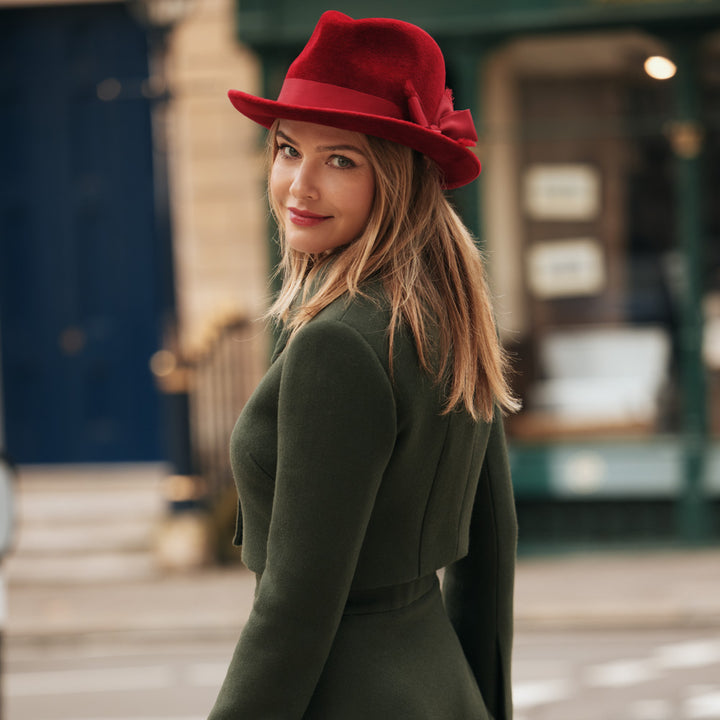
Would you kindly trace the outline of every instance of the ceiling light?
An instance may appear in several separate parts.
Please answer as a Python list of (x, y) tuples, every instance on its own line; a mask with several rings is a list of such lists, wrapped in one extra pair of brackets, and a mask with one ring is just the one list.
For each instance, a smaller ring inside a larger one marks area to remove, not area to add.
[(648, 57), (644, 63), (644, 71), (652, 78), (658, 80), (666, 80), (671, 78), (676, 74), (677, 66), (669, 58), (657, 55)]

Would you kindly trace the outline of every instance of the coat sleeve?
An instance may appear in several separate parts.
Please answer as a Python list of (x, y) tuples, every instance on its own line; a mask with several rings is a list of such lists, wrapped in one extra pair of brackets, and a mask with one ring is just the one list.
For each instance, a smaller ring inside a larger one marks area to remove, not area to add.
[(375, 497), (395, 442), (396, 426), (394, 398), (389, 378), (370, 345), (352, 328), (339, 322), (318, 322), (307, 325), (286, 347), (279, 393), (277, 469), (265, 567), (258, 584), (253, 609), (241, 634), (223, 686), (208, 720), (300, 720), (313, 694), (341, 619)]
[(501, 416), (497, 413), (491, 429), (473, 506), (468, 554), (445, 570), (443, 592), (445, 605), (488, 708), (495, 720), (512, 720), (512, 700), (510, 671), (513, 627), (513, 592), (517, 534), (517, 525), (507, 452)]

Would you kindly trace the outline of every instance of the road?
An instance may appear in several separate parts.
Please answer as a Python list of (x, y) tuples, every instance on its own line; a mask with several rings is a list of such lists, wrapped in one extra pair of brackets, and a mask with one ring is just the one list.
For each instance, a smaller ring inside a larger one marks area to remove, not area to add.
[(720, 720), (720, 630), (678, 630), (606, 631), (519, 634), (516, 644), (514, 672), (516, 720)]
[[(720, 720), (720, 628), (707, 629), (517, 632), (514, 668), (516, 720)], [(234, 639), (187, 637), (184, 641), (120, 635), (62, 641), (11, 644), (6, 649), (5, 720), (203, 720), (213, 702), (233, 648)]]
[(5, 711), (4, 720), (199, 720), (206, 717), (222, 681), (233, 646), (231, 641), (199, 641), (171, 642), (107, 637), (100, 640), (18, 646), (7, 648), (4, 679)]

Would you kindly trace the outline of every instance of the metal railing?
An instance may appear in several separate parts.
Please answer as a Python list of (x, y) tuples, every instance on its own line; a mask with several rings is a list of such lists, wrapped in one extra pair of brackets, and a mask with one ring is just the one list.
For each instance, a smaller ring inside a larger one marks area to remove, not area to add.
[(202, 482), (205, 496), (210, 503), (221, 497), (233, 484), (229, 455), (230, 435), (241, 411), (267, 367), (268, 353), (268, 336), (262, 323), (254, 323), (245, 318), (233, 318), (219, 326), (204, 350), (190, 361), (189, 404), (189, 420), (193, 465)]

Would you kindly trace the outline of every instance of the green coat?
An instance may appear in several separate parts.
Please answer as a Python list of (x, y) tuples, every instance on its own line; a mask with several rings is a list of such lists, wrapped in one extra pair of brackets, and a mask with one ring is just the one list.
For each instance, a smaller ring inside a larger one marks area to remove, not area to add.
[[(441, 415), (442, 398), (437, 386), (420, 370), (411, 337), (398, 332), (392, 376), (388, 366), (388, 305), (377, 286), (368, 286), (367, 296), (335, 301), (299, 332), (286, 347), (282, 337), (270, 368), (240, 416), (231, 441), (232, 462), (241, 501), (243, 561), (259, 577), (253, 609), (240, 638), (210, 720), (462, 720), (512, 717), (510, 672), (516, 521), (503, 429), (499, 416), (493, 423), (475, 422), (464, 411)], [(436, 571), (445, 567), (442, 593), (437, 589)]]

